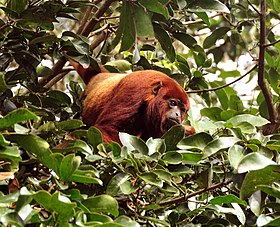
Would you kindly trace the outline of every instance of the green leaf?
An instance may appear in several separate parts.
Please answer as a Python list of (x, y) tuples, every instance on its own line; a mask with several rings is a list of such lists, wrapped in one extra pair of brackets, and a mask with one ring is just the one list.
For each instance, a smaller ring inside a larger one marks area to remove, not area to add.
[(131, 5), (131, 3), (127, 1), (124, 1), (122, 5), (122, 9), (121, 13), (120, 22), (121, 23), (119, 29), (121, 29), (122, 36), (121, 39), (121, 44), (120, 51), (124, 51), (130, 49), (134, 43), (135, 41), (135, 33), (136, 33), (135, 29), (135, 25), (133, 19), (132, 20), (133, 16)]
[(279, 199), (280, 197), (280, 192), (279, 185), (276, 186), (275, 184), (272, 184), (272, 186), (264, 185), (259, 185), (258, 184), (257, 189), (262, 191), (269, 195)]
[(8, 146), (10, 143), (11, 142), (7, 141), (3, 135), (3, 134), (0, 133), (0, 146)]
[(242, 200), (236, 196), (231, 194), (228, 195), (215, 197), (208, 202), (213, 205), (218, 205), (223, 206), (225, 204), (230, 205), (232, 203), (237, 203), (246, 207), (247, 205), (247, 203), (243, 200)]
[[(51, 90), (53, 91), (50, 91), (46, 94), (50, 97), (56, 100), (57, 100), (57, 102), (64, 104), (71, 105), (71, 100), (69, 96), (63, 92), (61, 91), (55, 90)], [(73, 120), (75, 120), (74, 118)]]
[(213, 11), (217, 12), (230, 13), (229, 9), (228, 9), (224, 4), (217, 0), (210, 0), (206, 1), (202, 0), (197, 0), (195, 1), (191, 1), (191, 3), (187, 7), (189, 11), (196, 12), (211, 12)]
[(2, 72), (0, 72), (0, 92), (2, 92), (8, 89), (9, 89), (9, 87), (6, 83), (5, 78), (5, 74)]
[[(217, 96), (220, 102), (223, 109), (225, 110), (229, 109), (228, 108), (229, 99), (225, 89), (219, 89), (215, 91), (215, 93)], [(218, 84), (214, 82), (210, 82), (211, 87), (214, 88), (219, 86)]]
[(202, 159), (208, 158), (210, 156), (224, 149), (226, 149), (232, 146), (237, 142), (239, 141), (239, 139), (235, 137), (221, 137), (212, 141), (205, 147), (203, 151), (203, 155)]
[(167, 151), (174, 150), (176, 150), (178, 142), (182, 140), (183, 139), (185, 134), (185, 130), (184, 126), (180, 125), (176, 125), (172, 127), (161, 137), (165, 140), (166, 148)]
[(58, 174), (57, 170), (59, 170), (55, 167), (59, 164), (55, 162), (57, 161), (51, 157), (52, 153), (49, 147), (49, 144), (43, 139), (35, 135), (31, 134), (27, 135), (22, 135), (17, 134), (13, 135), (10, 135), (9, 138), (11, 141), (15, 142), (24, 149), (29, 152), (33, 154), (37, 157), (40, 162), (51, 169), (55, 170)]
[(163, 15), (167, 20), (169, 16), (167, 8), (159, 1), (157, 0), (152, 1), (148, 0), (139, 0), (138, 2), (150, 11), (156, 13)]
[(229, 104), (229, 108), (236, 111), (240, 112), (244, 110), (244, 106), (242, 101), (241, 100), (239, 96), (235, 95), (231, 95), (230, 97)]
[(72, 181), (81, 183), (96, 184), (103, 185), (102, 181), (95, 177), (99, 177), (99, 172), (96, 168), (91, 165), (81, 165), (68, 179), (68, 181)]
[(94, 127), (90, 127), (87, 132), (87, 136), (89, 143), (94, 147), (92, 148), (96, 148), (100, 143), (103, 143), (103, 140), (102, 135), (99, 129), (98, 129)]
[(172, 176), (173, 175), (169, 172), (165, 170), (161, 169), (156, 169), (158, 170), (154, 170), (153, 173), (155, 173), (159, 179), (163, 180), (164, 181), (169, 183), (170, 184), (171, 184)]
[(60, 176), (62, 180), (67, 180), (78, 168), (81, 162), (81, 157), (77, 156), (76, 156), (73, 154), (69, 154), (63, 158), (59, 169), (60, 173), (59, 177)]
[(161, 154), (165, 152), (166, 150), (166, 145), (163, 139), (155, 138), (157, 139), (149, 138), (146, 143), (148, 147), (149, 151), (149, 155), (152, 155), (156, 153), (161, 153)]
[(182, 155), (179, 153), (175, 151), (170, 151), (166, 152), (163, 158), (161, 159), (167, 163), (172, 164), (178, 164), (182, 162)]
[(208, 49), (213, 46), (214, 46), (217, 40), (223, 38), (223, 36), (231, 29), (228, 27), (222, 27), (218, 28), (212, 32), (212, 34), (205, 38), (204, 42), (203, 43), (203, 48)]
[(118, 202), (112, 197), (108, 195), (100, 195), (98, 196), (90, 197), (82, 202), (82, 204), (86, 206), (90, 211), (95, 212), (102, 212), (109, 213), (114, 216), (116, 217), (119, 215), (118, 206)]
[(179, 148), (183, 150), (194, 149), (196, 149), (203, 150), (209, 142), (210, 142), (214, 139), (209, 134), (202, 132), (201, 132), (185, 138), (180, 141), (177, 146)]
[(91, 184), (96, 184), (103, 185), (102, 181), (100, 179), (92, 177), (92, 176), (88, 174), (89, 175), (85, 175), (85, 172), (83, 171), (78, 171), (80, 170), (76, 171), (68, 178), (68, 181), (72, 181), (80, 183)]
[(186, 33), (180, 32), (176, 32), (172, 33), (173, 37), (178, 40), (186, 46), (191, 49), (193, 49), (194, 45), (198, 44), (197, 43), (197, 41), (190, 35)]
[(216, 107), (213, 107), (209, 108), (204, 108), (200, 111), (201, 115), (205, 116), (214, 121), (220, 121), (221, 119), (221, 114), (223, 110), (220, 108)]
[[(90, 214), (88, 214), (88, 221), (93, 222), (103, 223), (112, 224), (113, 226), (113, 222), (112, 218), (106, 215), (100, 213), (94, 212), (90, 212)], [(100, 226), (103, 226), (103, 224), (100, 224)], [(97, 225), (98, 224), (94, 225), (97, 226)]]
[(144, 142), (144, 141), (139, 138), (135, 136), (130, 135), (126, 133), (119, 133), (120, 140), (123, 145), (127, 147), (128, 151), (133, 151), (135, 150), (139, 152), (143, 155), (148, 155), (149, 151), (147, 146)]
[(14, 147), (6, 146), (1, 146), (0, 149), (0, 159), (7, 159), (13, 162), (16, 162), (17, 163), (21, 161), (22, 160), (19, 149), (17, 148), (19, 147), (13, 146)]
[(274, 217), (268, 214), (261, 214), (257, 219), (257, 226), (276, 226), (276, 227), (280, 226), (280, 217)]
[(113, 61), (107, 62), (105, 66), (111, 66), (115, 68), (119, 71), (121, 72), (126, 71), (132, 70), (131, 69), (132, 65), (129, 61), (121, 59), (117, 60), (115, 60)]
[(58, 39), (57, 36), (52, 34), (46, 34), (46, 35), (38, 37), (35, 38), (31, 40), (29, 44), (32, 45), (40, 43), (46, 43), (50, 42), (51, 43), (59, 41), (59, 37)]
[[(203, 53), (193, 53), (193, 54), (195, 61), (196, 64), (198, 68), (203, 66), (206, 60), (206, 55)], [(195, 77), (202, 77), (202, 74), (198, 74), (200, 75)]]
[(43, 207), (48, 210), (52, 212), (55, 211), (58, 215), (58, 221), (59, 225), (67, 225), (68, 221), (74, 214), (74, 209), (76, 206), (76, 204), (71, 202), (67, 197), (63, 196), (58, 192), (55, 192), (52, 196), (49, 192), (45, 191), (39, 191), (33, 195), (33, 198)]
[(149, 172), (151, 173), (144, 173), (138, 176), (148, 184), (150, 184), (156, 186), (160, 188), (163, 186), (163, 181), (160, 179), (158, 177), (155, 173)]
[[(130, 182), (128, 181), (130, 177), (128, 174), (124, 173), (119, 173), (112, 177), (107, 186), (106, 193), (107, 194), (113, 196), (115, 196), (122, 191), (121, 190), (122, 185), (126, 183), (127, 182), (129, 182), (132, 189), (133, 189)], [(130, 194), (131, 192), (127, 193)], [(132, 191), (133, 193), (133, 190)]]
[(12, 126), (15, 124), (30, 120), (37, 120), (39, 119), (37, 115), (36, 115), (32, 112), (27, 109), (23, 108), (19, 108), (19, 109), (14, 110), (5, 116), (1, 119), (0, 120), (0, 128), (7, 128)]
[(247, 154), (247, 155), (243, 157), (243, 159), (239, 162), (237, 170), (238, 170), (238, 173), (242, 173), (249, 172), (249, 171), (262, 169), (270, 165), (276, 165), (276, 163), (263, 155), (254, 152), (254, 153)]
[(156, 37), (160, 44), (162, 48), (165, 52), (168, 58), (171, 62), (174, 62), (176, 57), (176, 53), (172, 43), (172, 41), (170, 37), (166, 31), (158, 24), (154, 24), (155, 37)]
[(259, 127), (264, 125), (268, 123), (269, 123), (269, 121), (262, 117), (248, 114), (242, 114), (233, 117), (226, 122), (228, 122), (233, 124), (233, 126), (237, 126), (237, 128), (239, 124), (243, 122), (247, 122), (256, 127)]
[(7, 5), (9, 9), (10, 9), (18, 13), (19, 14), (25, 10), (28, 6), (28, 2), (29, 4), (28, 0), (20, 0), (22, 1), (14, 0), (9, 0)]
[(236, 70), (231, 70), (233, 71), (222, 71), (219, 76), (220, 78), (225, 79), (231, 77), (235, 77), (233, 78), (239, 77), (241, 76), (240, 71)]
[(154, 32), (152, 23), (150, 15), (145, 11), (143, 7), (137, 5), (133, 5), (134, 21), (135, 21), (136, 33), (138, 37), (147, 37), (149, 38), (154, 37)]
[(209, 26), (210, 26), (210, 21), (208, 16), (207, 13), (203, 12), (198, 12), (194, 13), (201, 19), (204, 21), (203, 22)]
[(123, 225), (121, 226), (130, 227), (139, 227), (139, 224), (135, 221), (131, 220), (129, 217), (123, 215), (119, 216), (118, 218), (116, 218), (114, 222)]
[(197, 152), (185, 151), (178, 151), (182, 156), (182, 160), (184, 164), (189, 164), (194, 165), (198, 163), (201, 159), (202, 158), (202, 154)]
[(266, 167), (265, 168), (251, 171), (246, 174), (245, 178), (241, 187), (240, 194), (240, 198), (244, 200), (245, 199), (246, 199), (256, 191), (258, 190), (257, 186), (260, 185), (268, 185), (276, 181), (280, 180), (280, 166), (278, 165), (270, 165)]
[(38, 65), (36, 69), (37, 76), (40, 77), (47, 77), (53, 74), (53, 70), (50, 68), (46, 66)]
[(269, 150), (274, 150), (278, 152), (280, 152), (280, 141), (269, 141), (267, 145), (267, 148), (271, 149)]
[(243, 151), (244, 153), (244, 148), (242, 146), (238, 145), (234, 145), (231, 147), (230, 148), (228, 152), (228, 158), (231, 165), (235, 170), (237, 170), (240, 162), (243, 158), (244, 156)]
[(58, 130), (66, 130), (66, 131), (80, 128), (81, 127), (84, 125), (82, 121), (80, 120), (74, 119), (71, 119), (67, 120), (59, 122), (55, 122), (55, 124)]

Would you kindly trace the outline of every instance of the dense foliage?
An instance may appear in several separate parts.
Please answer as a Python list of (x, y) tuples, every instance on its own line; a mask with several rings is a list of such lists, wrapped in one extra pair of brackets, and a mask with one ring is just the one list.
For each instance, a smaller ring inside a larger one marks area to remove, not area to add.
[[(0, 18), (0, 107), (2, 116), (0, 122), (0, 223), (6, 226), (236, 226), (280, 226), (279, 204), (280, 192), (280, 141), (279, 127), (280, 119), (280, 65), (279, 0), (226, 1), (210, 0), (122, 0), (2, 0)], [(116, 143), (104, 144), (99, 131), (94, 127), (86, 128), (80, 118), (81, 102), (80, 97), (84, 88), (83, 84), (67, 64), (67, 57), (96, 68), (98, 62), (113, 72), (144, 69), (153, 69), (162, 71), (176, 79), (190, 95), (192, 105), (188, 120), (197, 130), (197, 134), (185, 138), (182, 126), (173, 127), (161, 138), (150, 138), (147, 142), (125, 133), (120, 134), (123, 147)], [(253, 84), (252, 92), (248, 84)]]

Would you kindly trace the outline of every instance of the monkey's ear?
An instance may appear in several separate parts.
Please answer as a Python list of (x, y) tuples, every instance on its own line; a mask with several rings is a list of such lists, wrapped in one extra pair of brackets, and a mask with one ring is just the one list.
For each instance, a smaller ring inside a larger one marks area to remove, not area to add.
[(159, 81), (155, 83), (152, 85), (152, 91), (154, 95), (157, 95), (160, 89), (163, 85), (162, 81)]

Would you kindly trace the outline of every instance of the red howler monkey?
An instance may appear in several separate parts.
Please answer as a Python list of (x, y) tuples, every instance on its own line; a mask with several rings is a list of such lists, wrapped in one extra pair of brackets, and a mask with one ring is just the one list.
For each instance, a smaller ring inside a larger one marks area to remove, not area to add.
[[(171, 127), (177, 124), (181, 124), (190, 106), (189, 100), (187, 94), (177, 82), (161, 72), (150, 70), (138, 71), (127, 74), (123, 74), (109, 73), (105, 68), (101, 66), (101, 72), (96, 74), (92, 67), (84, 68), (78, 63), (70, 60), (70, 62), (82, 78), (86, 84), (86, 88), (84, 92), (84, 98), (82, 114), (83, 120), (88, 126), (94, 126), (102, 132), (104, 142), (109, 142), (114, 141), (120, 143), (119, 136), (119, 132), (123, 132), (140, 137), (145, 140), (151, 137), (161, 137)], [(186, 125), (186, 134), (192, 134), (195, 132), (193, 127)]]

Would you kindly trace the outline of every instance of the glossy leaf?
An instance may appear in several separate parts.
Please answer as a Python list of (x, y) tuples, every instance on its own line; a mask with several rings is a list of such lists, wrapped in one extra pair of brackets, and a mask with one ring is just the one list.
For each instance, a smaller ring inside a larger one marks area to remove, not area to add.
[(185, 130), (184, 126), (180, 125), (176, 125), (171, 128), (164, 134), (162, 138), (165, 140), (166, 148), (167, 151), (174, 150), (176, 149), (177, 145), (178, 142), (183, 139), (183, 138), (185, 134)]
[(214, 139), (208, 134), (203, 132), (202, 133), (198, 133), (196, 134), (185, 138), (180, 141), (177, 146), (179, 146), (177, 147), (183, 150), (194, 149), (196, 149), (203, 150), (207, 145), (209, 143)]
[(265, 168), (251, 171), (247, 173), (244, 180), (240, 191), (240, 195), (241, 199), (245, 199), (249, 197), (253, 193), (258, 190), (257, 187), (259, 185), (268, 185), (279, 180), (280, 178), (280, 173), (279, 175), (280, 170), (280, 166), (278, 165), (270, 165), (266, 167)]
[(136, 33), (138, 37), (150, 37), (148, 38), (154, 37), (153, 25), (152, 24), (151, 18), (147, 11), (145, 11), (143, 7), (135, 5), (133, 7), (134, 18), (136, 30)]
[(147, 9), (152, 12), (160, 14), (164, 16), (166, 17), (164, 18), (168, 18), (169, 15), (168, 12), (167, 8), (160, 2), (162, 1), (157, 0), (153, 1), (145, 0), (139, 0), (139, 3), (145, 7)]
[(213, 31), (213, 33), (207, 37), (205, 39), (203, 43), (203, 47), (206, 49), (210, 48), (210, 47), (214, 46), (217, 40), (223, 38), (223, 36), (231, 29), (227, 27), (220, 27)]
[(144, 173), (138, 176), (148, 184), (150, 184), (161, 188), (163, 185), (163, 181), (159, 179), (155, 173)]
[(148, 155), (149, 152), (148, 149), (147, 145), (145, 144), (143, 140), (140, 139), (135, 136), (132, 136), (126, 133), (121, 133), (119, 134), (122, 144), (128, 148), (128, 151), (133, 151), (135, 150), (139, 152), (144, 155)]
[(219, 138), (214, 140), (207, 144), (203, 151), (203, 155), (202, 159), (208, 158), (209, 156), (213, 155), (218, 152), (224, 149), (226, 149), (230, 147), (235, 144), (235, 143), (239, 141), (239, 139), (234, 137), (221, 137)]
[(11, 112), (2, 118), (0, 120), (0, 128), (7, 128), (12, 126), (17, 123), (19, 123), (30, 120), (38, 120), (38, 116), (36, 115), (32, 112), (27, 109), (23, 108), (19, 108)]
[(96, 196), (90, 197), (82, 202), (84, 206), (85, 206), (90, 210), (94, 212), (104, 212), (109, 213), (114, 216), (118, 216), (119, 213), (118, 208), (118, 202), (112, 197), (108, 195), (100, 195)]
[(211, 0), (207, 1), (195, 1), (191, 2), (188, 6), (188, 10), (192, 11), (193, 12), (210, 12), (214, 11), (218, 12), (229, 13), (229, 10), (224, 4), (217, 0)]
[(242, 173), (254, 170), (262, 169), (270, 165), (276, 165), (276, 163), (270, 159), (258, 153), (250, 153), (243, 157), (240, 161), (237, 168), (238, 172), (238, 173)]
[(256, 116), (248, 114), (241, 114), (243, 115), (238, 115), (233, 117), (227, 121), (233, 124), (233, 126), (237, 126), (237, 128), (239, 124), (243, 122), (247, 122), (257, 127), (262, 126), (270, 122), (264, 118), (260, 117), (261, 116)]
[(176, 57), (176, 55), (175, 50), (173, 46), (172, 41), (169, 35), (160, 25), (156, 24), (154, 24), (155, 37), (157, 38), (162, 48), (165, 52), (168, 58), (171, 62), (174, 62)]

